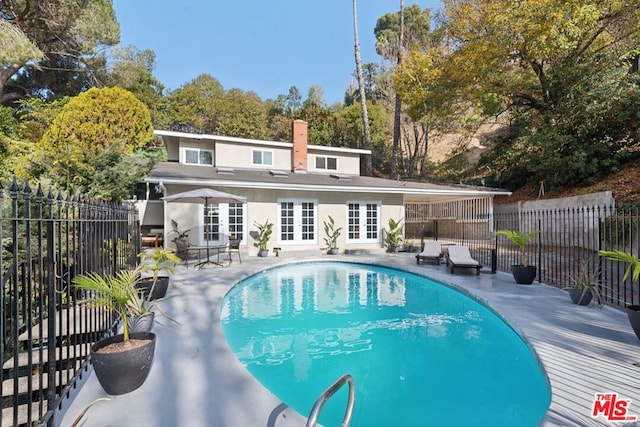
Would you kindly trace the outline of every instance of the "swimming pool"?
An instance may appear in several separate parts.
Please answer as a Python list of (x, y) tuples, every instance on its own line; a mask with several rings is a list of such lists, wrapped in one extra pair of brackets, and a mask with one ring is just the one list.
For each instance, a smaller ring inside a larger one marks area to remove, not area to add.
[[(307, 416), (319, 394), (344, 373), (350, 373), (355, 378), (356, 398), (352, 426), (537, 426), (543, 418), (550, 403), (550, 387), (536, 357), (518, 334), (492, 311), (472, 298), (449, 287), (417, 275), (390, 268), (362, 264), (335, 262), (293, 264), (268, 270), (243, 280), (225, 296), (221, 309), (223, 329), (230, 347), (252, 375), (284, 402), (301, 414)], [(325, 406), (319, 421), (325, 425), (340, 425), (348, 398), (346, 385)]]

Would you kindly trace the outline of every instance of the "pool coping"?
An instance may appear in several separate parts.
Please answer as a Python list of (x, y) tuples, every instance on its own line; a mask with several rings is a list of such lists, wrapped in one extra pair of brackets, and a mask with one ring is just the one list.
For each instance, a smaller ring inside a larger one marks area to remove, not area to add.
[(160, 317), (154, 328), (158, 338), (156, 354), (149, 378), (140, 389), (123, 396), (108, 396), (102, 390), (90, 369), (59, 413), (57, 425), (69, 426), (83, 409), (95, 401), (78, 426), (268, 426), (304, 426), (307, 419), (288, 408), (251, 376), (237, 360), (226, 342), (220, 322), (220, 304), (227, 291), (240, 280), (267, 269), (295, 262), (342, 261), (396, 268), (431, 278), (463, 291), (487, 305), (527, 341), (538, 357), (549, 379), (552, 392), (551, 404), (541, 426), (561, 426), (640, 425), (627, 422), (611, 423), (601, 417), (591, 418), (595, 393), (618, 393), (620, 398), (632, 399), (628, 409), (629, 415), (640, 415), (640, 342), (631, 329), (625, 313), (610, 307), (586, 307), (573, 305), (565, 291), (542, 284), (517, 285), (507, 273), (485, 274), (449, 273), (445, 266), (416, 264), (414, 255), (401, 254), (310, 256), (306, 254), (276, 258), (247, 257), (242, 264), (233, 263), (230, 267), (198, 269), (179, 267), (173, 277), (167, 299), (161, 302), (162, 309), (181, 324), (177, 325)]

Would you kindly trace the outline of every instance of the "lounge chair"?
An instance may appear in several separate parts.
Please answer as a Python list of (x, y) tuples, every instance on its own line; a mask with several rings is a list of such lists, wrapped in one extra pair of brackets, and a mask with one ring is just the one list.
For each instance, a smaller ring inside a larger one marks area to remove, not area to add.
[(426, 241), (424, 245), (422, 252), (416, 255), (415, 254), (417, 264), (420, 264), (420, 260), (432, 260), (436, 261), (436, 265), (440, 265), (440, 260), (443, 254), (442, 249), (440, 242), (436, 241)]
[(468, 247), (464, 246), (448, 246), (447, 265), (451, 268), (451, 273), (454, 273), (454, 268), (476, 268), (476, 274), (479, 275), (480, 270), (482, 266), (478, 261), (472, 258)]

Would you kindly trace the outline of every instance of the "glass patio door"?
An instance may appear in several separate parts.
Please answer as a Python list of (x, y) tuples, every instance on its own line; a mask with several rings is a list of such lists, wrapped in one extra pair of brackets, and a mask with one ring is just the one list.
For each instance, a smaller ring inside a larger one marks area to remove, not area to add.
[(200, 219), (202, 232), (199, 237), (199, 245), (206, 246), (208, 240), (209, 246), (216, 246), (226, 244), (231, 236), (245, 240), (244, 231), (246, 228), (244, 223), (245, 219), (244, 204), (240, 203), (232, 204), (215, 204), (202, 207)]
[(279, 230), (278, 239), (279, 243), (286, 243), (297, 244), (304, 243), (315, 244), (317, 239), (316, 234), (316, 210), (317, 202), (309, 200), (281, 200), (279, 204)]

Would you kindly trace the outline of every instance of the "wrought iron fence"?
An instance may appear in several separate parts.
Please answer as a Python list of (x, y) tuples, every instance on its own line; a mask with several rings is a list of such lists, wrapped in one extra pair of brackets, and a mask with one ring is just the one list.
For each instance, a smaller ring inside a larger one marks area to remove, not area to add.
[(90, 271), (106, 274), (133, 267), (139, 250), (139, 226), (135, 209), (129, 206), (93, 201), (80, 197), (66, 197), (50, 190), (45, 193), (39, 183), (34, 193), (28, 183), (20, 186), (15, 179), (6, 191), (0, 184), (0, 230), (1, 246), (0, 269), (2, 280), (0, 328), (2, 335), (0, 354), (2, 361), (2, 416), (0, 426), (55, 425), (55, 410), (68, 395), (70, 390), (87, 369), (90, 345), (106, 334), (114, 332), (116, 318), (110, 313), (78, 303), (84, 296), (71, 287), (74, 276)]
[(618, 262), (607, 260), (598, 255), (598, 250), (620, 250), (640, 256), (640, 237), (639, 232), (640, 208), (617, 209), (613, 206), (591, 206), (521, 211), (517, 209), (509, 212), (491, 213), (480, 213), (474, 217), (459, 218), (437, 218), (412, 224), (413, 229), (419, 228), (421, 239), (433, 239), (441, 241), (444, 246), (452, 244), (465, 245), (469, 247), (473, 256), (486, 267), (508, 272), (512, 265), (521, 263), (519, 250), (515, 245), (502, 236), (496, 236), (495, 231), (499, 230), (540, 231), (534, 242), (527, 246), (526, 255), (530, 264), (537, 266), (537, 281), (559, 287), (568, 286), (577, 275), (582, 263), (588, 267), (591, 274), (598, 277), (601, 292), (606, 304), (619, 307), (640, 303), (640, 289), (638, 283), (632, 282), (631, 278), (623, 279), (626, 266)]

